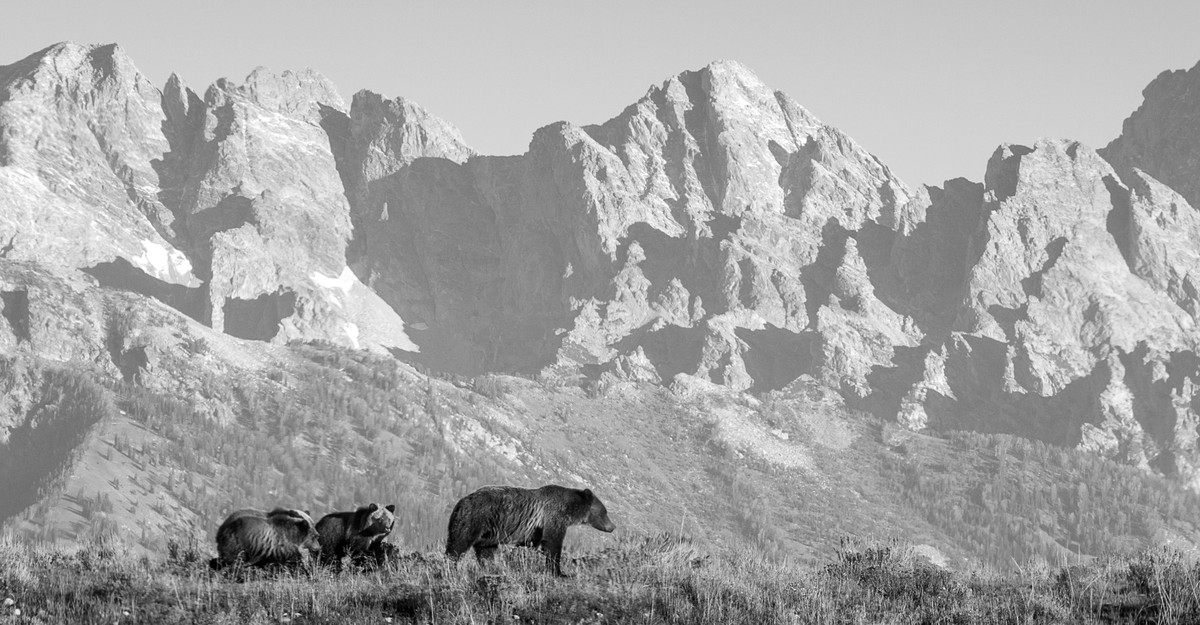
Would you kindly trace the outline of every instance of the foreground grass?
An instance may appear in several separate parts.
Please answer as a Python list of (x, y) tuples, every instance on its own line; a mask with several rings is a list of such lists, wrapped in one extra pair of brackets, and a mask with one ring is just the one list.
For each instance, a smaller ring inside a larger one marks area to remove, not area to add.
[(1173, 552), (1158, 550), (1085, 568), (1033, 571), (1008, 576), (948, 573), (895, 545), (842, 550), (834, 561), (818, 569), (775, 563), (750, 555), (708, 553), (685, 541), (664, 537), (624, 539), (612, 548), (578, 555), (566, 569), (576, 575), (565, 580), (545, 575), (537, 554), (516, 548), (484, 568), (467, 559), (456, 566), (438, 555), (413, 554), (380, 570), (334, 574), (324, 570), (309, 574), (251, 575), (242, 583), (208, 571), (205, 555), (193, 549), (174, 549), (166, 560), (134, 558), (112, 543), (62, 549), (0, 543), (0, 622), (41, 623), (708, 623), (1084, 623), (1117, 622), (1200, 623), (1200, 568)]

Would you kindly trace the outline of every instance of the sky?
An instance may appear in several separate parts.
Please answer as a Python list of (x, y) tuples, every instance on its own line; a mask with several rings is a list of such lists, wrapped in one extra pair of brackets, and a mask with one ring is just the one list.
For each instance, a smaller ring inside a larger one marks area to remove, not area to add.
[(1141, 90), (1163, 70), (1192, 68), (1200, 59), (1200, 3), (1193, 0), (1131, 3), (1106, 0), (806, 2), (731, 2), (655, 0), (599, 2), (481, 0), (428, 2), (212, 0), (196, 3), (117, 0), (98, 2), (27, 0), (4, 10), (6, 24), (0, 40), (0, 65), (11, 63), (56, 42), (120, 43), (142, 72), (160, 86), (173, 71), (199, 92), (219, 76), (239, 80), (260, 64), (278, 71), (311, 67), (331, 79), (348, 98), (361, 88), (412, 100), (459, 127), (468, 145), (485, 154), (523, 154), (535, 129), (560, 120), (581, 124), (604, 122), (672, 75), (722, 59), (738, 60), (773, 88), (785, 92), (822, 120), (850, 135), (909, 184), (938, 184), (955, 176), (981, 180), (990, 154), (1002, 143), (1030, 144), (1040, 137), (1072, 138), (1097, 148), (1119, 135), (1122, 121), (1142, 103)]

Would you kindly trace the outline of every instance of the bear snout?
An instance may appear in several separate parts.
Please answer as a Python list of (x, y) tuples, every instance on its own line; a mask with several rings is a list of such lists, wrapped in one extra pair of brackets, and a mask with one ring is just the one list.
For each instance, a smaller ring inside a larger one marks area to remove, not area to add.
[(320, 539), (319, 534), (314, 532), (312, 535), (306, 537), (304, 541), (300, 545), (303, 550), (315, 553), (321, 551)]

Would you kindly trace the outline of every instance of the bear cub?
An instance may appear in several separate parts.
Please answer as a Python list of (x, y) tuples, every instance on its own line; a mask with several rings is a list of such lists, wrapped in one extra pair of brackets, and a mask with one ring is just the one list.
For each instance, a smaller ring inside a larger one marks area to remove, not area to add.
[(218, 557), (210, 561), (210, 567), (218, 570), (240, 561), (249, 566), (263, 567), (272, 566), (293, 566), (307, 563), (320, 548), (316, 526), (306, 511), (277, 508), (269, 512), (251, 509), (238, 510), (230, 514), (218, 529), (216, 536)]
[(354, 511), (338, 512), (325, 515), (316, 525), (320, 538), (320, 551), (322, 563), (335, 565), (340, 569), (343, 556), (350, 556), (353, 561), (361, 563), (370, 558), (380, 565), (395, 551), (382, 541), (393, 530), (395, 505), (390, 504), (382, 508), (373, 502)]

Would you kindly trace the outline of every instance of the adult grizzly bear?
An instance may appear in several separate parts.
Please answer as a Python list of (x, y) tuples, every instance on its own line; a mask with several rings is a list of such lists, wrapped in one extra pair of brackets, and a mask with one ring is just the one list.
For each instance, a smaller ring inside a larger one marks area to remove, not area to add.
[(512, 544), (544, 549), (549, 567), (559, 576), (565, 576), (560, 567), (562, 547), (567, 528), (574, 525), (586, 524), (605, 532), (612, 532), (616, 526), (608, 519), (605, 505), (589, 490), (572, 489), (554, 485), (548, 485), (537, 489), (497, 486), (484, 487), (462, 498), (455, 506), (449, 520), (446, 554), (456, 559), (472, 547), (479, 561), (493, 557), (500, 544)]
[(320, 537), (321, 561), (326, 564), (336, 564), (340, 570), (342, 558), (348, 555), (357, 560), (369, 556), (375, 559), (377, 564), (382, 564), (386, 557), (386, 550), (382, 541), (393, 530), (395, 505), (391, 504), (381, 508), (375, 502), (354, 511), (338, 512), (325, 515), (316, 525)]
[(209, 562), (213, 569), (221, 569), (240, 560), (247, 565), (264, 567), (273, 565), (290, 566), (302, 563), (319, 550), (319, 535), (311, 518), (305, 511), (277, 508), (269, 512), (251, 509), (238, 510), (230, 514), (218, 529), (216, 536), (218, 556)]

